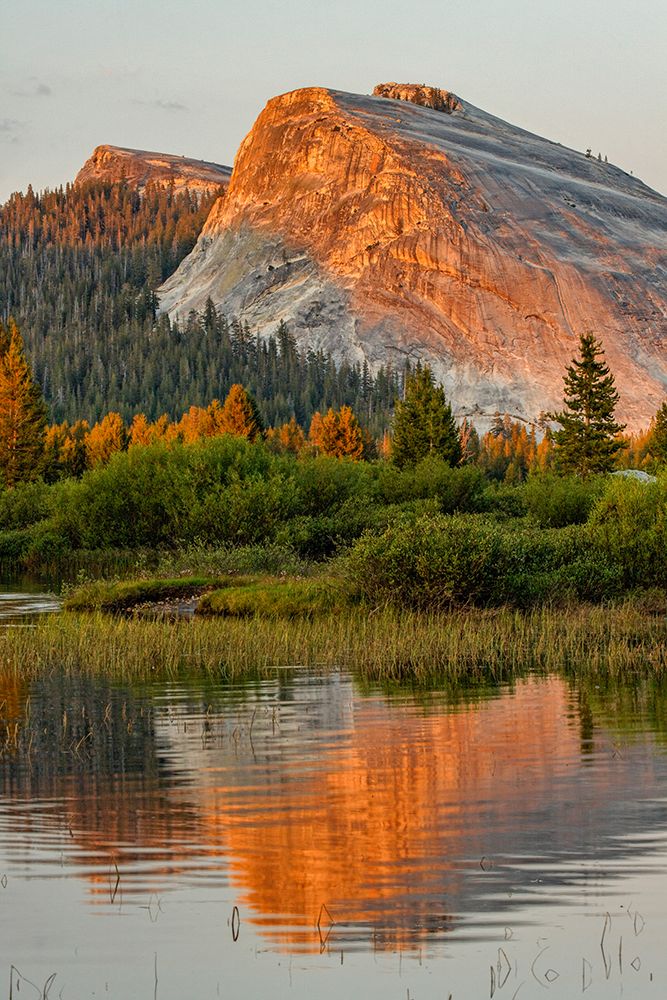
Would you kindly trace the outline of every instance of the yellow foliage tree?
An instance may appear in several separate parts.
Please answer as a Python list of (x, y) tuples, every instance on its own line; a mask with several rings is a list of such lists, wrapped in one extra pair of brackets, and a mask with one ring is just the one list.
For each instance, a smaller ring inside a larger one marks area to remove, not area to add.
[(90, 429), (88, 422), (84, 420), (71, 425), (66, 421), (61, 424), (48, 426), (45, 433), (44, 452), (44, 476), (47, 481), (54, 481), (62, 477), (81, 477), (87, 466), (86, 438)]
[(328, 456), (341, 458), (345, 457), (357, 460), (363, 458), (364, 448), (364, 437), (360, 426), (350, 406), (342, 406), (338, 412), (331, 407), (324, 417), (318, 411), (313, 415), (309, 433), (309, 442), (321, 453)]
[(276, 428), (270, 428), (266, 433), (266, 439), (272, 449), (278, 452), (289, 452), (298, 455), (304, 451), (306, 440), (303, 430), (293, 416), (289, 421)]
[(22, 338), (16, 324), (10, 319), (8, 326), (0, 331), (0, 473), (7, 487), (13, 487), (16, 483), (34, 478), (39, 474), (43, 453), (46, 424), (46, 407), (39, 388), (34, 381), (30, 364), (25, 356)]
[(159, 440), (163, 440), (168, 435), (170, 424), (168, 417), (164, 413), (157, 421), (150, 423), (143, 413), (135, 415), (129, 429), (128, 436), (128, 447), (139, 445), (149, 445)]
[(120, 415), (112, 411), (92, 427), (86, 438), (87, 463), (90, 468), (108, 461), (113, 454), (124, 449), (127, 443), (127, 435), (124, 423)]
[(255, 404), (252, 398), (241, 384), (234, 384), (230, 390), (218, 417), (219, 432), (241, 437), (254, 441), (262, 436), (262, 430), (261, 421)]

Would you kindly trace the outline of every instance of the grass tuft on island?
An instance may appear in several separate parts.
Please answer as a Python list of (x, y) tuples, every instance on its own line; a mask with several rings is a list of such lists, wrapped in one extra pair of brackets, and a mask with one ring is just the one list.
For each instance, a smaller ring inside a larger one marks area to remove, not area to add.
[(330, 577), (310, 578), (280, 578), (265, 576), (229, 576), (223, 577), (192, 576), (163, 579), (97, 580), (85, 582), (66, 593), (63, 606), (66, 611), (89, 611), (126, 612), (135, 608), (172, 602), (176, 603), (185, 599), (197, 599), (197, 614), (209, 616), (253, 617), (257, 615), (275, 618), (290, 618), (325, 614), (347, 605), (349, 600), (347, 590), (342, 581)]
[(323, 577), (310, 579), (284, 579), (280, 580), (260, 579), (248, 581), (233, 581), (233, 585), (211, 591), (202, 596), (197, 606), (197, 615), (249, 618), (256, 616), (275, 618), (317, 617), (345, 609), (350, 603), (349, 593), (343, 582), (332, 578)]
[(63, 608), (68, 611), (102, 611), (111, 612), (126, 611), (140, 605), (199, 596), (206, 591), (214, 588), (218, 590), (231, 585), (239, 586), (246, 582), (245, 578), (236, 577), (220, 578), (201, 576), (190, 576), (164, 579), (94, 580), (85, 582), (65, 593)]
[(267, 675), (277, 668), (301, 667), (348, 668), (361, 680), (373, 682), (405, 681), (432, 685), (447, 681), (498, 682), (533, 670), (613, 677), (663, 673), (667, 667), (667, 621), (664, 614), (649, 614), (644, 607), (626, 601), (615, 606), (582, 605), (569, 609), (542, 607), (526, 611), (506, 609), (460, 610), (430, 613), (384, 608), (347, 607), (319, 615), (279, 618), (263, 615), (201, 619), (165, 625), (159, 622), (97, 612), (44, 617), (31, 629), (7, 629), (0, 637), (0, 669), (25, 679), (45, 671), (61, 670), (102, 674), (118, 680), (179, 677), (200, 672), (219, 680)]

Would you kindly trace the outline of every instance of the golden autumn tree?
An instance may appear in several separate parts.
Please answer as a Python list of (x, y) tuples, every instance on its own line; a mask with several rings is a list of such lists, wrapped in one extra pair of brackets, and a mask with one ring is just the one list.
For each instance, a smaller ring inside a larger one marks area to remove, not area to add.
[(128, 447), (139, 445), (149, 445), (168, 436), (170, 425), (169, 419), (165, 413), (154, 422), (149, 422), (144, 413), (139, 413), (134, 416), (128, 432)]
[(203, 438), (211, 435), (211, 420), (206, 408), (195, 406), (191, 406), (183, 415), (178, 423), (174, 425), (174, 430), (179, 440), (186, 444), (193, 443)]
[(220, 433), (225, 433), (255, 441), (262, 436), (263, 430), (256, 404), (248, 392), (239, 384), (233, 384), (226, 398), (221, 411), (219, 423)]
[(80, 477), (86, 469), (87, 465), (86, 439), (90, 429), (88, 421), (80, 420), (71, 425), (66, 421), (60, 424), (47, 426), (45, 434), (43, 472), (45, 480), (52, 482), (62, 477)]
[(86, 440), (87, 464), (91, 467), (107, 462), (113, 454), (124, 449), (127, 443), (127, 432), (121, 416), (115, 412), (111, 412), (91, 428)]
[(88, 456), (86, 443), (90, 428), (87, 420), (80, 420), (72, 424), (62, 446), (60, 458), (64, 476), (80, 477), (87, 468)]
[(362, 430), (350, 406), (342, 406), (338, 412), (331, 407), (323, 417), (318, 411), (313, 415), (309, 433), (309, 441), (321, 454), (333, 457), (359, 459), (363, 458), (364, 448), (364, 439)]
[(306, 440), (303, 430), (296, 420), (294, 416), (289, 421), (283, 424), (279, 427), (269, 429), (266, 434), (267, 443), (277, 452), (288, 452), (297, 455), (304, 451)]
[(151, 443), (152, 439), (150, 424), (144, 413), (139, 413), (134, 416), (128, 432), (128, 447), (140, 445), (147, 445)]
[(11, 488), (19, 482), (34, 478), (39, 474), (42, 460), (47, 411), (41, 392), (34, 380), (31, 367), (25, 356), (22, 338), (16, 324), (10, 319), (7, 329), (3, 326), (0, 337), (0, 473), (6, 487)]

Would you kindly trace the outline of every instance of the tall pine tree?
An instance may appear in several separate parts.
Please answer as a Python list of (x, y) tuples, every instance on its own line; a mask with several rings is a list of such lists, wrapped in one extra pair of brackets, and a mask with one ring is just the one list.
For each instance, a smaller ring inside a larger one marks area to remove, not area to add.
[(10, 319), (7, 329), (0, 332), (0, 475), (6, 487), (11, 488), (19, 482), (36, 478), (41, 470), (44, 445), (47, 411), (42, 395), (33, 378), (31, 367), (25, 356), (21, 335), (15, 323)]
[(661, 405), (655, 416), (651, 436), (650, 451), (654, 458), (660, 463), (667, 463), (667, 401)]
[(583, 334), (580, 338), (580, 357), (573, 360), (564, 377), (564, 410), (548, 416), (562, 426), (554, 434), (556, 467), (562, 472), (571, 473), (585, 477), (592, 474), (609, 472), (614, 468), (616, 452), (623, 446), (618, 436), (625, 426), (614, 421), (614, 411), (619, 399), (613, 376), (605, 362), (601, 343), (591, 334)]
[(418, 365), (414, 372), (406, 377), (405, 398), (396, 404), (392, 448), (392, 460), (400, 467), (415, 465), (427, 456), (436, 456), (453, 466), (461, 462), (462, 454), (460, 435), (442, 386), (436, 386), (430, 367)]

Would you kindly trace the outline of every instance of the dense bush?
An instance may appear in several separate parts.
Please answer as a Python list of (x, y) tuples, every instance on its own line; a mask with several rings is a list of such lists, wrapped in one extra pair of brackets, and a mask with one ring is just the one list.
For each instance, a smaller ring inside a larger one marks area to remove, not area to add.
[(599, 476), (584, 479), (574, 476), (560, 477), (553, 474), (542, 474), (529, 477), (521, 489), (527, 512), (539, 527), (547, 527), (560, 528), (568, 525), (585, 523), (596, 501), (604, 490), (607, 477)]
[(437, 609), (457, 604), (490, 602), (493, 598), (503, 557), (502, 530), (493, 522), (478, 516), (450, 515), (422, 515), (415, 518), (402, 517), (380, 535), (365, 534), (354, 546), (346, 562), (346, 566), (351, 585), (365, 598), (374, 601), (392, 601), (410, 606)]
[(621, 576), (623, 586), (627, 589), (652, 586), (667, 587), (667, 476), (663, 475), (656, 483), (642, 483), (631, 479), (611, 478), (607, 483), (603, 493), (593, 508), (589, 521), (592, 542), (600, 552), (604, 552), (609, 563), (616, 566)]
[(619, 593), (620, 577), (617, 566), (608, 562), (603, 551), (591, 544), (588, 526), (572, 526), (567, 529), (542, 531), (529, 526), (509, 527), (487, 516), (464, 516), (422, 515), (414, 519), (402, 518), (379, 535), (365, 534), (353, 547), (345, 562), (350, 581), (361, 597), (376, 602), (396, 603), (415, 608), (436, 609), (470, 604), (478, 606), (508, 604), (527, 606), (540, 601), (563, 601), (573, 597), (598, 600)]
[(52, 507), (52, 492), (45, 483), (39, 481), (19, 484), (12, 489), (0, 491), (0, 532), (25, 528), (42, 520), (50, 515)]
[(142, 551), (148, 553), (223, 552), (226, 565), (232, 551), (274, 551), (270, 564), (280, 573), (282, 561), (319, 560), (350, 550), (346, 569), (359, 594), (372, 601), (391, 601), (425, 609), (470, 604), (527, 606), (541, 601), (602, 600), (634, 588), (667, 587), (667, 477), (652, 485), (619, 478), (586, 480), (537, 475), (518, 487), (489, 485), (477, 467), (452, 468), (432, 457), (403, 472), (388, 464), (273, 453), (262, 444), (224, 435), (189, 445), (160, 443), (115, 454), (107, 465), (89, 470), (82, 478), (49, 485), (33, 483), (0, 494), (0, 560), (31, 565), (50, 563), (74, 549)]

